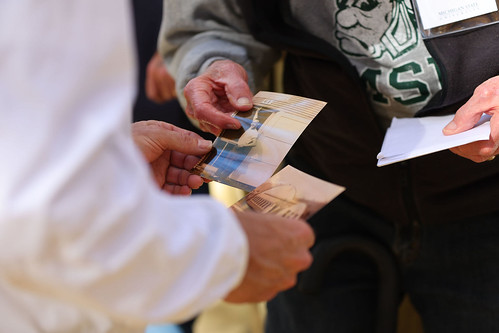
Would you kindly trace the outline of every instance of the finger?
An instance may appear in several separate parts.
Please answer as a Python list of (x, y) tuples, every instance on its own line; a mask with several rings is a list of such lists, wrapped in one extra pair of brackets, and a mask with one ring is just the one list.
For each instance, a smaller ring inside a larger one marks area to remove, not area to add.
[(183, 153), (177, 152), (172, 152), (171, 156), (170, 157), (170, 162), (172, 166), (190, 171), (193, 167), (195, 167), (198, 162), (200, 161), (200, 157), (192, 155), (187, 155)]
[(163, 187), (166, 181), (166, 173), (169, 167), (169, 154), (164, 153), (162, 157), (157, 159), (150, 163), (151, 170), (153, 171), (153, 176), (155, 181), (159, 188)]
[(203, 178), (197, 175), (194, 175), (190, 174), (188, 179), (187, 184), (188, 187), (192, 189), (199, 189), (204, 183), (204, 182)]
[(499, 76), (486, 81), (476, 88), (471, 98), (457, 111), (455, 116), (451, 122), (443, 129), (443, 133), (446, 135), (456, 134), (471, 128), (477, 123), (483, 113), (495, 113), (499, 106)]
[(197, 155), (199, 156), (207, 153), (211, 150), (212, 146), (212, 142), (193, 135), (191, 135), (195, 133), (185, 132), (162, 132), (162, 135), (158, 137), (158, 141), (162, 146), (163, 149), (178, 152), (189, 155)]
[(307, 248), (311, 248), (315, 243), (316, 237), (315, 239), (315, 234), (313, 228), (305, 221), (302, 222), (303, 226), (303, 230), (304, 229), (302, 233), (303, 234), (304, 242), (307, 247)]
[(280, 290), (276, 288), (268, 288), (263, 290), (251, 290), (251, 293), (247, 292), (239, 292), (239, 290), (234, 291), (227, 295), (224, 299), (227, 302), (236, 304), (245, 303), (252, 303), (263, 302), (268, 301), (272, 299), (277, 295)]
[(199, 121), (199, 126), (202, 131), (208, 132), (213, 134), (217, 136), (221, 135), (222, 131), (222, 129), (208, 122), (204, 121)]
[(480, 163), (488, 160), (497, 153), (497, 145), (493, 141), (489, 140), (483, 140), (474, 142), (464, 145), (449, 149), (454, 153), (460, 156), (471, 160), (477, 163)]
[(146, 96), (153, 101), (157, 103), (162, 103), (163, 100), (159, 91), (158, 90), (159, 84), (158, 86), (157, 80), (158, 60), (160, 61), (159, 55), (156, 53), (151, 59), (147, 65), (146, 70), (145, 88)]
[(494, 114), (490, 120), (491, 132), (489, 140), (485, 140), (473, 142), (468, 144), (456, 147), (450, 149), (453, 153), (471, 160), (478, 163), (491, 160), (498, 153), (499, 147), (499, 114)]
[(164, 66), (162, 66), (162, 67), (158, 69), (157, 76), (157, 81), (161, 91), (161, 95), (165, 102), (166, 101), (171, 100), (175, 98), (176, 96), (175, 85), (175, 81), (173, 78)]
[(145, 83), (145, 88), (146, 96), (151, 100), (157, 103), (158, 103), (162, 102), (160, 97), (156, 88), (154, 73), (150, 72), (149, 68), (148, 70), (147, 68)]
[(480, 108), (476, 107), (476, 102), (471, 100), (469, 101), (458, 110), (455, 115), (451, 122), (444, 127), (443, 132), (444, 135), (450, 135), (455, 134), (471, 129), (480, 119), (483, 113)]
[(146, 72), (145, 89), (147, 97), (158, 103), (162, 103), (176, 97), (175, 88), (175, 81), (166, 68), (162, 59), (156, 51), (146, 67)]
[(172, 194), (185, 195), (189, 195), (191, 194), (193, 189), (199, 189), (203, 183), (201, 177), (194, 175), (190, 175), (187, 180), (187, 184), (183, 184), (169, 183), (167, 182), (162, 186), (163, 190), (164, 190)]
[(186, 185), (190, 187), (196, 189), (200, 187), (204, 182), (201, 176), (191, 174), (189, 171), (170, 166), (166, 175), (166, 184)]
[[(253, 107), (252, 98), (252, 94), (248, 84), (247, 83), (247, 74), (243, 67), (233, 62), (219, 62), (216, 64), (223, 68), (217, 70), (223, 74), (219, 80), (219, 81), (225, 88), (225, 92), (231, 105), (235, 107), (239, 111), (248, 111)], [(227, 72), (230, 74), (225, 74)]]
[(302, 251), (298, 252), (293, 256), (289, 258), (289, 262), (287, 262), (287, 266), (290, 268), (289, 274), (296, 274), (300, 272), (305, 270), (311, 266), (313, 259), (312, 254), (308, 251)]
[(169, 193), (176, 195), (189, 195), (192, 193), (192, 189), (185, 185), (180, 185), (166, 184), (163, 186), (163, 190)]
[[(186, 186), (192, 189), (198, 189), (204, 183), (204, 179), (198, 175), (194, 175), (189, 172), (190, 169), (180, 168), (173, 166), (170, 160), (171, 155), (168, 150), (165, 154), (151, 163), (151, 168), (153, 171), (154, 180), (161, 189), (168, 185), (172, 185), (168, 188), (173, 188), (174, 185), (182, 186)], [(184, 163), (188, 163), (188, 168), (195, 165), (194, 161)]]
[(302, 271), (306, 270), (306, 269), (310, 268), (313, 262), (313, 257), (311, 252), (309, 251), (308, 251), (303, 255), (302, 260)]
[(295, 246), (297, 247), (302, 246), (306, 246), (307, 248), (311, 248), (315, 242), (315, 234), (311, 226), (305, 221), (300, 219), (296, 220), (288, 220), (287, 222), (289, 225), (289, 229), (294, 232), (292, 239), (296, 242)]
[(134, 137), (138, 137), (147, 142), (138, 143), (143, 145), (147, 144), (151, 146), (150, 150), (153, 150), (157, 157), (161, 155), (166, 150), (170, 150), (179, 152), (190, 155), (202, 155), (209, 152), (212, 147), (212, 142), (204, 139), (196, 133), (180, 128), (168, 123), (159, 121), (146, 121), (146, 122), (133, 123), (132, 130)]
[(491, 118), (490, 121), (490, 129), (491, 127), (490, 139), (493, 141), (499, 146), (499, 113), (494, 113)]
[(172, 89), (174, 89), (175, 84), (169, 73), (167, 71), (163, 66), (159, 67), (156, 67), (154, 71), (153, 77), (154, 77), (153, 81), (156, 89), (159, 102), (163, 103), (172, 99)]

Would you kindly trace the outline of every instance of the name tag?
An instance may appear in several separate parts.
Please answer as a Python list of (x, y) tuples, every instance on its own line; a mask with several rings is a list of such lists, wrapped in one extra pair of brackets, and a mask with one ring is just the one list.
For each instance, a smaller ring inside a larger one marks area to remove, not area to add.
[(497, 4), (495, 0), (414, 0), (417, 4), (423, 29), (429, 29), (448, 24), (491, 13), (498, 10)]
[(499, 22), (498, 0), (412, 0), (414, 5), (414, 11), (416, 15), (418, 26), (423, 38), (432, 38), (460, 31), (472, 29)]

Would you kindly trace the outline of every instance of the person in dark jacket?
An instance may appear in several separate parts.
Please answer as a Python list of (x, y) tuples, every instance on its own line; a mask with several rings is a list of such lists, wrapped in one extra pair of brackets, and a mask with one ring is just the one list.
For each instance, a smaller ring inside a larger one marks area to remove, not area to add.
[[(160, 36), (160, 52), (176, 80), (177, 94), (188, 115), (198, 120), (202, 129), (218, 135), (224, 128), (237, 128), (241, 125), (229, 115), (235, 110), (250, 110), (252, 95), (261, 88), (276, 61), (284, 55), (284, 92), (326, 101), (327, 105), (307, 128), (286, 157), (286, 162), (311, 174), (346, 187), (346, 192), (309, 220), (318, 237), (314, 250), (316, 263), (301, 278), (297, 287), (281, 293), (268, 303), (267, 331), (272, 332), (388, 332), (394, 328), (396, 307), (404, 294), (408, 294), (421, 317), (425, 332), (499, 332), (499, 249), (496, 245), (499, 240), (499, 165), (494, 158), (499, 152), (499, 79), (498, 44), (499, 24), (495, 24), (497, 12), (490, 12), (488, 22), (464, 15), (463, 23), (450, 21), (452, 32), (445, 26), (430, 28), (417, 25), (427, 12), (418, 12), (409, 0), (262, 1), (168, 0)], [(392, 117), (418, 117), (454, 114), (454, 119), (443, 131), (448, 135), (470, 129), (484, 112), (492, 115), (490, 139), (379, 168), (375, 160)], [(492, 5), (481, 0), (480, 5)]]

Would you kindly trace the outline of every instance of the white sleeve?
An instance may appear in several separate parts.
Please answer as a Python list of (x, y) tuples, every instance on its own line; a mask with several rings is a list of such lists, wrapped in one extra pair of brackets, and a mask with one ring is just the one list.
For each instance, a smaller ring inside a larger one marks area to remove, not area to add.
[(164, 194), (157, 189), (141, 156), (134, 146), (130, 134), (131, 106), (134, 95), (134, 61), (128, 0), (45, 0), (2, 0), (0, 4), (0, 163), (0, 278), (28, 291), (46, 294), (64, 301), (101, 310), (112, 317), (142, 324), (159, 320), (176, 321), (189, 318), (224, 295), (240, 282), (247, 264), (247, 241), (236, 219), (228, 209), (208, 196), (178, 197)]

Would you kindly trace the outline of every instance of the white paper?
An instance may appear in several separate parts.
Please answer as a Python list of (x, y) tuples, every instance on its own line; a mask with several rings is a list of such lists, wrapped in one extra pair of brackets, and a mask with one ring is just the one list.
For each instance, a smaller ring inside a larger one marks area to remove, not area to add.
[(495, 0), (416, 0), (423, 27), (425, 29), (430, 29), (439, 26), (460, 21), (463, 20), (497, 11), (497, 5)]
[(488, 140), (490, 135), (490, 116), (484, 114), (475, 127), (467, 131), (453, 135), (445, 136), (442, 132), (443, 128), (453, 119), (454, 115), (435, 117), (411, 118), (393, 118), (390, 128), (387, 130), (381, 150), (377, 157), (378, 159), (378, 166), (382, 166), (443, 150), (481, 140)]

